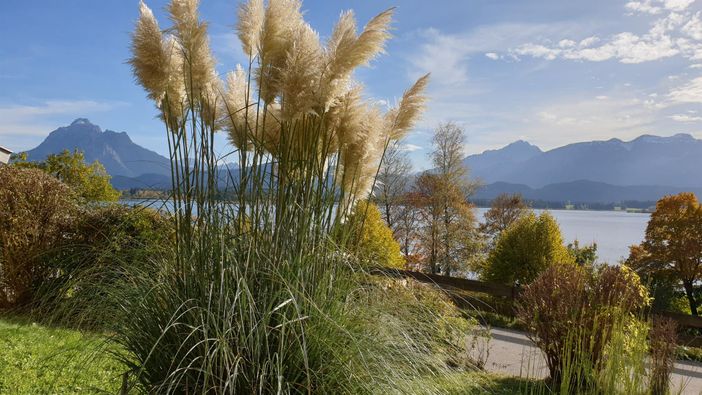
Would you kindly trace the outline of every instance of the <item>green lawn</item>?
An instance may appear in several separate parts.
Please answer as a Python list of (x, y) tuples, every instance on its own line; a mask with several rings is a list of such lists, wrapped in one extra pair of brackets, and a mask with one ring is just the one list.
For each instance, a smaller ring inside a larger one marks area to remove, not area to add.
[[(85, 334), (75, 330), (47, 327), (29, 322), (23, 319), (0, 319), (0, 394), (118, 394), (121, 383), (121, 374), (125, 369), (105, 351), (104, 340), (98, 336)], [(449, 377), (420, 378), (415, 385), (430, 382), (438, 384), (449, 394), (515, 394), (523, 392), (529, 383), (523, 380), (497, 376), (480, 372), (459, 372)]]
[(50, 328), (17, 319), (0, 319), (0, 394), (98, 394), (103, 393), (118, 394), (121, 382), (121, 373), (125, 370), (104, 349), (104, 342), (97, 336), (86, 335), (73, 330)]

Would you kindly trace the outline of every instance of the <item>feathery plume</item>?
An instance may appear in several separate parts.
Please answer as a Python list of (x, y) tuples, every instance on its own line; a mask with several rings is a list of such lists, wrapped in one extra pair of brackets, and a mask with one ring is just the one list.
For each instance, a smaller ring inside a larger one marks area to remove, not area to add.
[(252, 58), (255, 57), (258, 51), (260, 37), (263, 26), (265, 15), (265, 10), (263, 0), (250, 0), (240, 5), (238, 15), (238, 22), (236, 28), (238, 36), (241, 42), (244, 53)]
[(261, 92), (260, 97), (267, 103), (272, 103), (274, 98), (278, 95), (282, 69), (286, 60), (288, 50), (292, 44), (294, 34), (304, 22), (302, 17), (300, 0), (270, 0), (265, 12), (263, 25), (260, 36), (259, 55), (262, 64), (256, 73), (257, 82)]
[(334, 53), (340, 52), (343, 53), (349, 51), (349, 48), (353, 46), (357, 38), (356, 27), (356, 23), (353, 11), (349, 10), (341, 13), (339, 20), (335, 26), (332, 34), (327, 44), (327, 48), (329, 52)]
[(336, 143), (336, 148), (341, 151), (358, 140), (362, 140), (363, 136), (356, 135), (361, 128), (366, 109), (361, 96), (362, 87), (359, 83), (352, 87), (341, 97), (336, 105), (330, 109), (327, 117), (330, 127), (331, 141)]
[(378, 55), (384, 52), (385, 43), (391, 36), (389, 32), (390, 26), (394, 12), (394, 8), (391, 8), (379, 14), (368, 22), (363, 31), (358, 38), (353, 53), (355, 59), (354, 62), (357, 65), (365, 65)]
[(178, 121), (184, 118), (184, 107), (186, 97), (183, 70), (183, 53), (181, 48), (175, 37), (168, 35), (163, 42), (164, 51), (167, 55), (166, 73), (167, 77), (167, 84), (164, 97), (159, 106), (162, 111), (162, 116), (167, 123), (171, 131), (178, 130)]
[(252, 102), (252, 98), (247, 98), (247, 75), (241, 66), (238, 64), (236, 70), (228, 73), (226, 79), (226, 89), (223, 98), (222, 109), (224, 129), (227, 131), (230, 142), (238, 148), (246, 150), (249, 146), (247, 139), (248, 128), (255, 125), (255, 114), (251, 111), (247, 111), (247, 106)]
[(295, 30), (293, 42), (287, 54), (286, 61), (281, 73), (280, 91), (283, 107), (283, 120), (291, 120), (312, 112), (317, 102), (317, 91), (321, 66), (322, 48), (317, 32), (313, 30), (309, 24), (303, 23)]
[(139, 5), (140, 15), (134, 32), (132, 36), (132, 51), (133, 55), (129, 62), (131, 64), (134, 75), (138, 81), (146, 90), (149, 98), (159, 104), (165, 92), (168, 81), (168, 56), (164, 48), (161, 31), (151, 9), (141, 0)]
[(385, 135), (382, 133), (384, 120), (382, 114), (376, 106), (369, 108), (362, 124), (361, 135), (365, 137), (362, 146), (362, 156), (359, 156), (359, 170), (355, 187), (353, 191), (357, 199), (362, 198), (366, 198), (370, 195), (382, 157), (385, 144)]
[(215, 69), (215, 61), (209, 46), (207, 34), (207, 24), (199, 20), (198, 11), (199, 0), (172, 0), (168, 7), (171, 19), (174, 24), (173, 30), (182, 48), (185, 72), (189, 77), (185, 79), (187, 96), (194, 103), (200, 101), (203, 95), (208, 95), (208, 90), (220, 83), (213, 78), (217, 76)]
[(263, 147), (266, 151), (274, 156), (278, 154), (283, 123), (282, 125), (281, 118), (282, 118), (280, 105), (277, 103), (273, 103), (266, 105), (265, 117), (259, 117), (259, 123), (256, 128), (255, 137), (258, 145)]
[(364, 28), (363, 32), (357, 37), (354, 17), (350, 11), (342, 14), (327, 45), (327, 64), (321, 89), (321, 99), (325, 108), (332, 106), (334, 101), (342, 94), (347, 80), (354, 69), (362, 65), (366, 65), (379, 54), (384, 52), (385, 41), (390, 37), (389, 30), (394, 10), (391, 8), (374, 17)]
[(395, 108), (389, 111), (386, 115), (387, 128), (386, 131), (390, 139), (395, 140), (402, 138), (413, 126), (421, 114), (425, 106), (426, 100), (425, 91), (428, 84), (430, 74), (426, 74), (418, 79), (412, 87), (405, 91), (399, 105)]
[(212, 69), (212, 73), (208, 79), (206, 84), (201, 92), (200, 98), (202, 119), (206, 125), (214, 130), (220, 130), (223, 126), (220, 113), (223, 92), (224, 92), (223, 83), (216, 73)]

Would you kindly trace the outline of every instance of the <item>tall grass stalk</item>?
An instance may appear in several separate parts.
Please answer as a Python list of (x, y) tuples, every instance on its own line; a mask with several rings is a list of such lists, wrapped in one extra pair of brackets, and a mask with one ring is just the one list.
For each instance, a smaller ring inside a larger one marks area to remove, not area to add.
[[(322, 46), (317, 35), (303, 20), (299, 0), (250, 1), (241, 6), (237, 31), (249, 60), (247, 67), (238, 67), (221, 82), (209, 50), (205, 23), (199, 20), (196, 0), (173, 0), (167, 8), (173, 25), (165, 36), (148, 7), (141, 2), (141, 15), (134, 34), (132, 64), (138, 81), (157, 105), (167, 130), (171, 164), (175, 218), (174, 259), (163, 262), (164, 270), (158, 277), (136, 278), (137, 296), (127, 295), (120, 303), (128, 319), (116, 327), (116, 340), (125, 352), (119, 356), (129, 367), (141, 390), (160, 393), (363, 393), (381, 392), (434, 393), (432, 385), (415, 388), (407, 384), (418, 376), (437, 374), (446, 366), (433, 352), (435, 323), (416, 300), (406, 304), (414, 309), (404, 318), (404, 310), (382, 296), (383, 287), (366, 278), (355, 263), (345, 218), (356, 201), (368, 197), (387, 143), (407, 132), (422, 109), (426, 75), (405, 93), (398, 105), (386, 112), (362, 98), (360, 85), (351, 79), (351, 72), (382, 52), (393, 10), (380, 13), (358, 34), (352, 13), (343, 13), (328, 42)], [(237, 158), (237, 169), (222, 173), (223, 162), (214, 145), (216, 132), (226, 132), (236, 151), (225, 156)], [(223, 187), (233, 191), (235, 201), (222, 201), (216, 197)]]

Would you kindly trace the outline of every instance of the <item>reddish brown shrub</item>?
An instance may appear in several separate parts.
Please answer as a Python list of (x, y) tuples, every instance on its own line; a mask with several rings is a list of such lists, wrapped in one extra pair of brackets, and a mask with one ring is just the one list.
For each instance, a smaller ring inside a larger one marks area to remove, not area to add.
[[(574, 265), (552, 265), (525, 289), (516, 307), (518, 318), (526, 325), (529, 336), (543, 352), (550, 371), (552, 381), (558, 386), (561, 382), (564, 366), (585, 363), (592, 367), (598, 366), (614, 325), (624, 316), (646, 305), (648, 301), (646, 290), (641, 285), (637, 275), (625, 267), (604, 267), (593, 273)], [(578, 360), (586, 356), (587, 361)], [(584, 376), (578, 380), (588, 380)]]
[(660, 395), (669, 393), (669, 389), (670, 377), (674, 366), (677, 338), (677, 326), (676, 322), (669, 318), (661, 317), (654, 317), (652, 328), (650, 333), (651, 357), (651, 381), (650, 386), (652, 395)]
[(75, 210), (72, 193), (65, 184), (38, 169), (22, 169), (11, 166), (0, 166), (0, 308), (8, 308), (23, 305), (31, 301), (33, 293), (41, 281), (49, 275), (49, 268), (44, 262), (44, 255), (53, 249), (61, 239), (62, 231), (70, 221)]

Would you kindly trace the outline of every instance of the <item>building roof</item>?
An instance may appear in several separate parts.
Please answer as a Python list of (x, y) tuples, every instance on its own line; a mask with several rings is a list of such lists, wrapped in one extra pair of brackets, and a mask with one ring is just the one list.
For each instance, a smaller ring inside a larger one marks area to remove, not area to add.
[(14, 152), (9, 149), (2, 146), (0, 146), (0, 151), (2, 151), (9, 154), (13, 153)]

